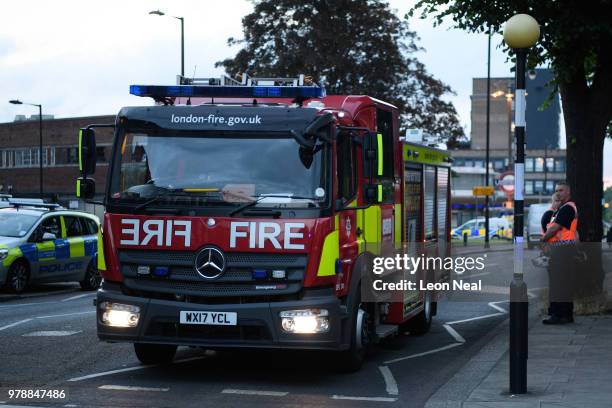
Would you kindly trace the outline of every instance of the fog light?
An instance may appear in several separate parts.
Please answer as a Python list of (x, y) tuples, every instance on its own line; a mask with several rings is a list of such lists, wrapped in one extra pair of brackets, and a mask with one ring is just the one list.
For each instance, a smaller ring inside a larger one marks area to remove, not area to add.
[(153, 271), (153, 275), (157, 277), (164, 277), (168, 276), (169, 272), (169, 268), (166, 266), (156, 266)]
[(149, 266), (139, 265), (137, 269), (137, 274), (140, 275), (149, 275), (150, 273), (150, 268)]
[(273, 270), (272, 273), (272, 277), (275, 279), (285, 279), (286, 277), (286, 271), (284, 270)]
[(267, 279), (268, 277), (268, 275), (267, 270), (263, 269), (253, 269), (252, 272), (252, 278), (255, 279), (261, 280), (262, 279)]
[(329, 327), (328, 310), (324, 309), (305, 309), (301, 310), (292, 310), (280, 312), (281, 321), (281, 325), (284, 331), (288, 333), (304, 334), (321, 333), (325, 333), (329, 331)]
[(103, 302), (99, 304), (101, 311), (103, 311), (101, 319), (103, 324), (114, 327), (136, 327), (138, 323), (140, 314), (140, 309), (138, 306), (114, 303), (107, 302)]

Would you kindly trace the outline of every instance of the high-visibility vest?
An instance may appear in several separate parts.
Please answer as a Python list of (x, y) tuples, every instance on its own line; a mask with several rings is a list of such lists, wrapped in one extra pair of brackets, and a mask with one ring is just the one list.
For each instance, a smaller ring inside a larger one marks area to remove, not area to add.
[(546, 228), (544, 229), (542, 229), (542, 234), (543, 236), (546, 232), (546, 231), (551, 224), (552, 221), (554, 217), (554, 214), (555, 210), (551, 207), (545, 211), (545, 213), (549, 211), (553, 211), (553, 216), (551, 216), (551, 218), (548, 224), (546, 224)]
[[(575, 212), (575, 216), (571, 224), (569, 229), (562, 226), (552, 238), (548, 240), (548, 242), (571, 241), (576, 241), (576, 235), (578, 219), (578, 213), (577, 208), (574, 202), (569, 201), (560, 207), (558, 211), (565, 205), (569, 205), (573, 208)], [(555, 219), (554, 215), (550, 222), (547, 226), (547, 229), (555, 223)]]

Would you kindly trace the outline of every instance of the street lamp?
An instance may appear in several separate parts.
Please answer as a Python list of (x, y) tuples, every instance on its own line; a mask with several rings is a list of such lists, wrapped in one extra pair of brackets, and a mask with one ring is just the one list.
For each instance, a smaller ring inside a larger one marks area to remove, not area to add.
[(19, 100), (10, 100), (9, 103), (17, 105), (22, 105), (22, 104), (26, 105), (35, 106), (39, 108), (39, 195), (42, 200), (43, 196), (43, 145), (42, 122), (42, 105), (40, 104), (25, 103)]
[[(491, 54), (491, 30), (489, 26), (488, 37), (488, 45), (487, 68), (487, 84), (486, 117), (486, 148), (485, 171), (485, 186), (489, 187), (489, 173), (490, 151), (490, 101), (491, 97), (490, 88), (491, 79), (490, 76)], [(485, 239), (484, 248), (486, 249), (490, 248), (489, 237), (489, 219), (490, 215), (489, 210), (489, 196), (487, 193), (485, 196)]]
[(527, 335), (528, 307), (527, 288), (523, 278), (524, 195), (525, 121), (525, 70), (527, 49), (536, 44), (540, 34), (539, 24), (534, 18), (526, 14), (516, 14), (506, 22), (504, 29), (504, 39), (507, 45), (514, 50), (516, 56), (515, 119), (516, 157), (515, 163), (514, 214), (514, 270), (513, 279), (510, 286), (510, 394), (523, 394), (527, 392), (527, 351), (528, 339)]
[[(181, 77), (184, 77), (184, 18), (182, 17), (174, 16), (170, 16), (176, 19), (180, 20), (181, 24)], [(151, 15), (165, 16), (165, 13), (159, 10), (155, 10), (148, 13)]]

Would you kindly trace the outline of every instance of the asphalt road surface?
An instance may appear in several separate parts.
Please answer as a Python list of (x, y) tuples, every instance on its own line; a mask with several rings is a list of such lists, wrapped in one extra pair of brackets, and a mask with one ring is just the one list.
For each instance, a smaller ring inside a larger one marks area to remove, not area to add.
[[(441, 301), (430, 332), (422, 336), (399, 335), (376, 346), (361, 371), (349, 374), (337, 372), (328, 353), (316, 352), (287, 352), (269, 351), (216, 352), (193, 348), (180, 348), (173, 364), (166, 366), (141, 366), (130, 344), (112, 344), (99, 342), (96, 336), (94, 299), (95, 293), (78, 291), (53, 293), (42, 296), (0, 301), (0, 405), (80, 407), (192, 407), (213, 406), (217, 407), (276, 406), (280, 407), (361, 406), (388, 406), (419, 407), (474, 355), (507, 317), (507, 287), (512, 275), (512, 251), (488, 253), (485, 270), (472, 277), (472, 281), (483, 280), (483, 294), (460, 300), (448, 298)], [(64, 398), (52, 399), (10, 399), (9, 390), (34, 390), (64, 390)], [(529, 287), (536, 290), (542, 286), (544, 270), (534, 269), (528, 260), (525, 264)], [(527, 251), (527, 258), (535, 256), (535, 251)]]

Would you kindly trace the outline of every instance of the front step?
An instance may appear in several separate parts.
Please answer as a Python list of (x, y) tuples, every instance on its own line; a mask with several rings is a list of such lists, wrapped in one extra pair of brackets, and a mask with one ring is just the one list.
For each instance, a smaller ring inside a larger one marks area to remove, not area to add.
[(382, 324), (377, 326), (376, 327), (376, 336), (378, 340), (381, 340), (390, 336), (395, 335), (398, 333), (398, 325)]

